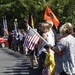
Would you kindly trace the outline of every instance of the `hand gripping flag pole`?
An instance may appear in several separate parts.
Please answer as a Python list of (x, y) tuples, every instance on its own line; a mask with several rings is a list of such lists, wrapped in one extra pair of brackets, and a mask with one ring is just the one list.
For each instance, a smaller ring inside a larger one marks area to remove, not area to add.
[(47, 45), (48, 43), (42, 36), (41, 37), (39, 33), (34, 30), (34, 29), (29, 26), (29, 28), (39, 36)]

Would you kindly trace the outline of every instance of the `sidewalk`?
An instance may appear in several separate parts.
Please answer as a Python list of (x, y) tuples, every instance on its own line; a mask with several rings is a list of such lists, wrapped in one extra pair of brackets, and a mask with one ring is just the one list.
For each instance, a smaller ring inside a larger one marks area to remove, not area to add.
[(4, 48), (0, 48), (0, 75), (39, 75), (38, 72), (36, 65), (33, 69), (29, 69), (28, 67), (30, 66), (30, 62), (28, 57), (20, 54), (21, 53), (15, 52), (7, 48), (2, 49)]

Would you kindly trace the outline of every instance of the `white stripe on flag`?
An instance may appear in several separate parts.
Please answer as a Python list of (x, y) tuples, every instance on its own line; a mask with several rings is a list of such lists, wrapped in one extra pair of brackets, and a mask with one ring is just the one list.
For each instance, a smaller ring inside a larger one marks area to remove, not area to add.
[(34, 48), (37, 43), (39, 39), (37, 35), (35, 34), (32, 39), (31, 43), (29, 44), (29, 48), (31, 49), (35, 49)]
[(39, 36), (36, 34), (33, 35), (35, 36), (31, 36), (28, 34), (26, 34), (23, 46), (28, 48), (32, 50), (34, 50), (35, 46), (38, 42), (39, 40)]

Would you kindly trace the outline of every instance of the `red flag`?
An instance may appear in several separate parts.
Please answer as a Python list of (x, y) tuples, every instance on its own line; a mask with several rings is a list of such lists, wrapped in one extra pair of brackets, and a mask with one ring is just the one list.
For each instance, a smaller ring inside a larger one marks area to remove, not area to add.
[(58, 28), (58, 26), (60, 22), (59, 21), (52, 11), (48, 6), (47, 4), (44, 15), (44, 20), (47, 20), (53, 22), (56, 28)]

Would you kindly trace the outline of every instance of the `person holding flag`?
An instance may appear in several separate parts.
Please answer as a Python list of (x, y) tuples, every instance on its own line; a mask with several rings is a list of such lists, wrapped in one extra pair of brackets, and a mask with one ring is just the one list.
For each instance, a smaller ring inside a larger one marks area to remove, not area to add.
[[(47, 42), (46, 42), (41, 39), (40, 39), (38, 47), (38, 51), (39, 63), (40, 64), (42, 59), (44, 59), (39, 57), (43, 54), (41, 53), (47, 50), (44, 48), (45, 45), (50, 44), (51, 46), (55, 46), (55, 38), (54, 34), (52, 30), (53, 23), (45, 21), (46, 22), (39, 23), (40, 27), (41, 25), (41, 30), (40, 31), (42, 32), (42, 36), (44, 34), (48, 35), (47, 36), (46, 40), (47, 38)], [(51, 52), (53, 56), (54, 59), (54, 53), (51, 49)], [(43, 55), (42, 57), (44, 57)], [(46, 43), (43, 43), (44, 42)], [(42, 64), (41, 63), (41, 65), (42, 65)], [(40, 66), (39, 67), (40, 69)], [(51, 72), (52, 72), (52, 71), (51, 70)]]
[(16, 18), (14, 24), (14, 25), (15, 37), (17, 36), (18, 28), (18, 23)]
[(31, 63), (30, 68), (33, 68), (34, 62), (33, 63), (34, 57), (34, 52), (36, 45), (37, 44), (39, 40), (39, 36), (37, 35), (37, 31), (34, 30), (36, 29), (31, 28), (28, 23), (28, 19), (29, 18), (25, 19), (26, 23), (26, 28), (27, 26), (26, 33), (23, 46), (25, 49), (28, 49), (28, 55), (30, 59), (30, 65)]
[(19, 41), (18, 29), (18, 24), (17, 19), (15, 19), (14, 26), (14, 42), (15, 46), (14, 44), (15, 48), (15, 51), (18, 51), (18, 46), (19, 42), (18, 39)]

